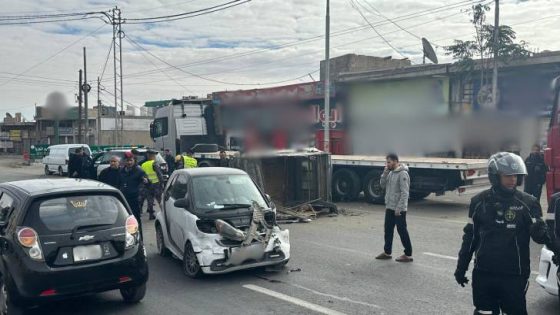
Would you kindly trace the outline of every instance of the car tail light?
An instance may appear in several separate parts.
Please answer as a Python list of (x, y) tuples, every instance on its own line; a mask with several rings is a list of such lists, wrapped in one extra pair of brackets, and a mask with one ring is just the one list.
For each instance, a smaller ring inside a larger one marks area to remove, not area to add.
[(119, 277), (119, 283), (124, 283), (132, 281), (132, 279), (130, 277), (126, 276), (123, 276)]
[(464, 193), (466, 190), (466, 188), (459, 188), (458, 191), (460, 193)]
[(139, 225), (137, 219), (132, 215), (127, 218), (125, 226), (126, 232), (126, 240), (125, 249), (128, 249), (132, 247), (138, 243), (139, 235)]
[(39, 244), (39, 238), (37, 233), (34, 229), (27, 227), (22, 227), (17, 229), (17, 238), (20, 244), (25, 248), (27, 252), (30, 257), (35, 260), (43, 260), (43, 254), (41, 248)]
[(49, 296), (53, 296), (57, 294), (57, 291), (54, 289), (47, 289), (49, 290), (45, 290), (40, 293), (40, 296), (45, 297)]

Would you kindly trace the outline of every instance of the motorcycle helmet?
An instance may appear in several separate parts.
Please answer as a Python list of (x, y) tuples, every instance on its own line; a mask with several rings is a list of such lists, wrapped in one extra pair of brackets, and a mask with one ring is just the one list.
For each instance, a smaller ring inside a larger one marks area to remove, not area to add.
[(503, 175), (509, 176), (510, 175), (518, 175), (517, 184), (519, 187), (522, 184), (524, 176), (527, 175), (527, 172), (525, 164), (522, 158), (518, 155), (508, 152), (500, 152), (491, 156), (488, 161), (488, 176), (491, 183), (495, 187), (500, 185), (500, 176)]

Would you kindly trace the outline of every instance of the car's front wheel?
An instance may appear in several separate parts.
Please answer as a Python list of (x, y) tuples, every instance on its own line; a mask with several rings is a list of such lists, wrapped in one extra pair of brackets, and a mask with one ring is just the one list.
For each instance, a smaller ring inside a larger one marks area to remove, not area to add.
[(4, 281), (4, 277), (0, 277), (0, 315), (15, 315), (24, 314), (23, 309), (19, 306), (15, 305), (11, 300), (9, 291)]
[(185, 245), (185, 249), (184, 251), (182, 264), (184, 273), (188, 276), (192, 278), (197, 278), (201, 277), (203, 273), (199, 263), (195, 252), (190, 242)]
[(146, 283), (143, 284), (138, 286), (136, 286), (127, 288), (123, 288), (119, 290), (123, 299), (126, 303), (137, 303), (141, 301), (145, 296), (146, 292)]

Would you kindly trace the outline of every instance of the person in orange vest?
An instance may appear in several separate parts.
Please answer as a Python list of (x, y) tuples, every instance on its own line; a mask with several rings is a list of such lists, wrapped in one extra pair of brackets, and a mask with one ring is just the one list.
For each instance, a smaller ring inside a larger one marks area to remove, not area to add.
[(144, 191), (147, 202), (147, 211), (149, 214), (149, 220), (155, 220), (154, 207), (154, 198), (156, 199), (161, 209), (161, 204), (162, 200), (161, 195), (161, 185), (163, 182), (163, 177), (160, 170), (159, 166), (155, 162), (155, 158), (158, 152), (151, 150), (147, 150), (147, 159), (141, 166), (142, 169), (146, 174), (148, 181), (145, 185)]

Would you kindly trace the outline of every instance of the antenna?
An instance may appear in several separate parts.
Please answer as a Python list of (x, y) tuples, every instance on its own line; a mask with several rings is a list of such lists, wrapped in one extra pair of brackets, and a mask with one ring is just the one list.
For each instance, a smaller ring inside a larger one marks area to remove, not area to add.
[(425, 64), (425, 59), (427, 58), (435, 64), (438, 64), (438, 59), (436, 54), (432, 46), (429, 41), (425, 38), (422, 38), (423, 54), (423, 64)]

